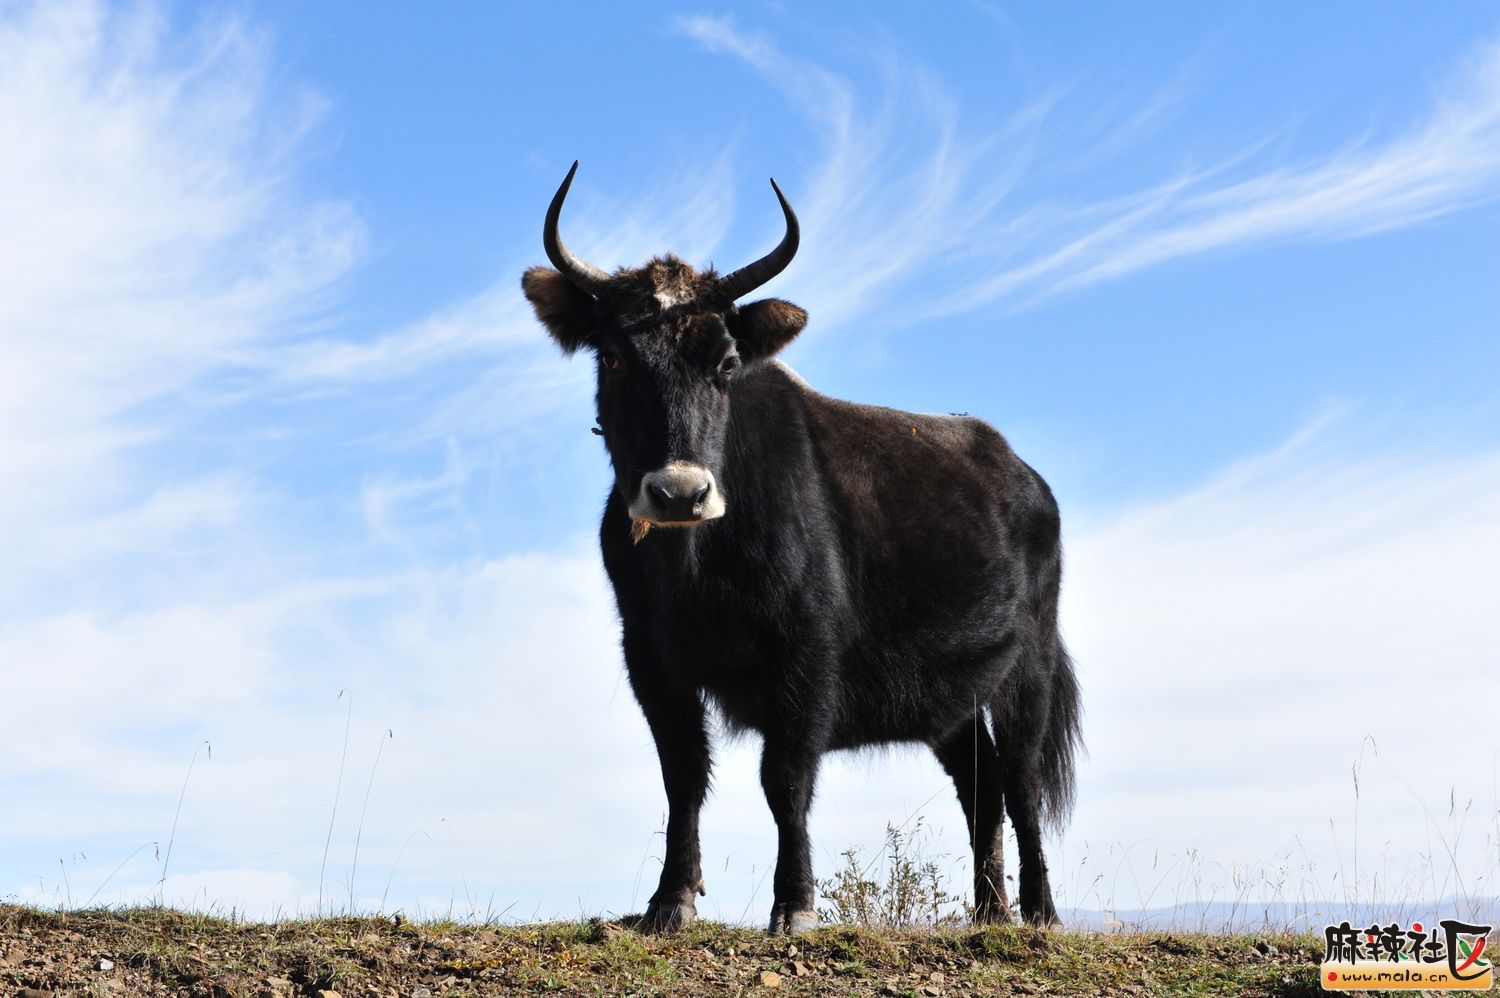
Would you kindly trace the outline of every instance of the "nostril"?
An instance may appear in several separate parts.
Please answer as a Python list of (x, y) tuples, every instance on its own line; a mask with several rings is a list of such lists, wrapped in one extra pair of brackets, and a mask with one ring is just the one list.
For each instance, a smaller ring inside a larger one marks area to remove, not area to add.
[(666, 467), (643, 474), (640, 480), (636, 499), (630, 503), (631, 516), (661, 523), (690, 523), (720, 515), (722, 510), (722, 501), (713, 475), (705, 468), (685, 462), (668, 462)]

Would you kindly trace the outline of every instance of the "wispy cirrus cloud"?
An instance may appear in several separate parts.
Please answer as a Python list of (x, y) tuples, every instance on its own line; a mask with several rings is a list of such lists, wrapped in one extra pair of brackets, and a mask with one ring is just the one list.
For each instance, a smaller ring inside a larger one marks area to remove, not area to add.
[[(169, 432), (166, 418), (141, 416), (140, 407), (171, 398), (248, 351), (289, 333), (324, 309), (364, 245), (364, 228), (348, 204), (306, 197), (293, 180), (305, 135), (323, 111), (320, 100), (303, 90), (273, 87), (265, 41), (235, 18), (207, 18), (184, 40), (170, 32), (163, 14), (150, 6), (112, 11), (94, 3), (68, 2), (14, 8), (0, 23), (0, 214), (7, 229), (0, 243), (0, 477), (0, 566), (32, 558), (40, 535), (68, 532), (72, 517), (142, 501), (140, 514), (158, 526), (173, 509), (198, 519), (199, 503), (165, 503), (128, 474), (130, 453)], [(223, 509), (228, 478), (203, 487)]]
[[(310, 338), (264, 352), (253, 361), (279, 382), (294, 384), (356, 385), (367, 382), (403, 378), (458, 359), (479, 357), (482, 370), (523, 368), (545, 352), (550, 357), (556, 353), (519, 291), (519, 277), (527, 267), (546, 263), (540, 240), (546, 200), (538, 197), (532, 225), (517, 226), (532, 235), (510, 249), (509, 260), (493, 283), (466, 299), (442, 307), (418, 321), (359, 342), (338, 338)], [(670, 249), (689, 259), (706, 259), (720, 242), (733, 217), (732, 148), (682, 166), (659, 179), (650, 190), (612, 199), (601, 195), (597, 177), (583, 166), (571, 191), (563, 224), (569, 246), (582, 256), (608, 270), (634, 265)], [(567, 164), (555, 163), (556, 176), (546, 176), (544, 183), (561, 183)]]
[[(980, 118), (950, 95), (938, 75), (887, 45), (870, 56), (879, 87), (869, 87), (820, 64), (790, 56), (766, 33), (744, 29), (731, 17), (685, 16), (674, 21), (677, 32), (705, 48), (741, 60), (805, 118), (822, 146), (807, 175), (787, 179), (805, 233), (797, 265), (768, 289), (807, 304), (824, 329), (883, 314), (903, 323), (994, 306), (1014, 308), (1191, 255), (1279, 241), (1352, 238), (1422, 222), (1500, 194), (1500, 44), (1480, 45), (1434, 94), (1426, 117), (1392, 139), (1353, 139), (1322, 158), (1270, 161), (1270, 136), (1247, 136), (1239, 155), (1095, 202), (1039, 200), (1034, 179), (1054, 161), (1076, 167), (1117, 154), (1190, 103), (1191, 71), (1182, 70), (1127, 119), (1110, 125), (1095, 147), (1078, 151), (1067, 122), (1070, 85), (1032, 85), (1037, 93), (996, 116)], [(587, 389), (576, 373), (555, 364), (515, 286), (517, 273), (539, 259), (539, 246), (528, 238), (493, 284), (420, 320), (367, 340), (311, 339), (264, 352), (252, 362), (285, 383), (336, 386), (424, 376), (462, 358), (480, 358), (466, 383), (454, 385), (432, 430), (495, 415), (494, 399), (514, 396), (513, 414), (575, 403)], [(668, 248), (694, 261), (711, 259), (735, 221), (733, 149), (668, 171), (646, 190), (607, 198), (584, 164), (563, 222), (575, 251), (607, 268), (635, 264)], [(498, 377), (501, 371), (526, 371), (521, 378)], [(900, 294), (920, 283), (920, 297)]]
[[(1240, 156), (1099, 201), (1060, 203), (1017, 193), (1019, 182), (1054, 158), (1067, 95), (1062, 87), (1015, 109), (1000, 126), (967, 119), (930, 71), (888, 54), (879, 63), (886, 90), (872, 105), (848, 77), (785, 55), (768, 35), (742, 29), (729, 16), (680, 18), (679, 30), (712, 51), (733, 55), (762, 76), (807, 118), (825, 151), (796, 201), (807, 233), (798, 273), (784, 280), (827, 323), (844, 322), (894, 298), (894, 293), (922, 277), (926, 304), (901, 311), (902, 322), (1000, 305), (1016, 307), (1187, 256), (1278, 241), (1355, 238), (1415, 224), (1500, 196), (1500, 42), (1476, 47), (1435, 93), (1424, 118), (1390, 139), (1352, 139), (1325, 156), (1273, 162), (1263, 148), (1269, 136), (1249, 136)], [(1141, 113), (1155, 120), (1185, 103), (1181, 80), (1157, 94)], [(1075, 168), (1089, 154), (1067, 156)]]
[(998, 269), (973, 286), (940, 302), (936, 311), (961, 311), (988, 301), (1017, 297), (1032, 300), (1126, 275), (1182, 256), (1292, 239), (1311, 240), (1356, 238), (1412, 225), (1500, 196), (1500, 43), (1489, 42), (1475, 49), (1433, 100), (1426, 119), (1399, 136), (1380, 142), (1358, 140), (1324, 158), (1251, 170), (1252, 159), (1239, 167), (1212, 171), (1208, 176), (1184, 177), (1111, 204), (1087, 206), (1057, 220), (1066, 236), (1061, 244), (1031, 259)]
[(966, 243), (981, 222), (995, 220), (997, 208), (1023, 170), (1051, 98), (1043, 98), (1014, 109), (1000, 130), (977, 139), (963, 132), (959, 106), (932, 73), (889, 52), (876, 59), (885, 90), (873, 106), (853, 81), (830, 70), (786, 56), (769, 36), (741, 30), (730, 17), (695, 16), (678, 19), (678, 30), (710, 51), (732, 54), (762, 76), (808, 119), (824, 148), (809, 177), (799, 178), (793, 199), (804, 234), (797, 267), (772, 286), (778, 293), (792, 295), (815, 311), (821, 327), (839, 325), (867, 313), (894, 288), (924, 272)]

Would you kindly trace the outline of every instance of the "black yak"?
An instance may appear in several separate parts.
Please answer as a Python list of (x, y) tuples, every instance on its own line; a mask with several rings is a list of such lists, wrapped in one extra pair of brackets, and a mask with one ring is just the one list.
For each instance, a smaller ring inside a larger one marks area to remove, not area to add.
[(737, 303), (788, 266), (799, 244), (797, 217), (773, 180), (787, 224), (783, 242), (766, 257), (727, 275), (698, 270), (670, 255), (609, 274), (570, 253), (558, 234), (558, 216), (578, 165), (574, 164), (546, 213), (543, 244), (553, 266), (528, 269), (521, 284), (540, 321), (566, 353), (587, 350), (597, 361), (597, 424), (616, 476), (599, 528), (603, 559), (617, 599), (628, 678), (656, 742), (669, 808), (663, 870), (642, 922), (648, 931), (670, 930), (692, 919), (703, 886), (698, 819), (711, 778), (710, 705), (732, 726), (762, 736), (761, 782), (779, 831), (770, 930), (795, 934), (817, 924), (807, 819), (821, 758), (827, 751), (894, 742), (925, 742), (954, 781), (974, 847), (976, 920), (1010, 918), (1003, 868), (1003, 814), (1009, 812), (1019, 847), (1019, 905), (1027, 922), (1057, 922), (1042, 846), (1043, 828), (1060, 826), (1071, 804), (1080, 725), (1079, 690), (1057, 624), (1061, 557), (1059, 510), (1047, 485), (989, 424), (967, 416), (922, 415), (823, 397), (775, 357), (807, 324), (806, 311), (779, 298)]

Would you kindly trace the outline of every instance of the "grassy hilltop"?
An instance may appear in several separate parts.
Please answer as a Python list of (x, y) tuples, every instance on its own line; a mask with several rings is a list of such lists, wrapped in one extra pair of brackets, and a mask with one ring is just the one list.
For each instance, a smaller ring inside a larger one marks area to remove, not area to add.
[(257, 923), (151, 908), (57, 912), (0, 904), (0, 995), (249, 996), (256, 998), (399, 998), (522, 993), (668, 995), (708, 994), (940, 996), (978, 994), (1023, 995), (1310, 995), (1319, 993), (1316, 965), (1322, 942), (1310, 936), (1241, 936), (1040, 932), (1019, 928), (955, 928), (904, 932), (834, 927), (790, 940), (747, 928), (700, 922), (669, 938), (646, 937), (616, 923), (598, 921), (517, 926), (478, 926), (448, 922), (412, 923), (386, 917), (336, 918)]

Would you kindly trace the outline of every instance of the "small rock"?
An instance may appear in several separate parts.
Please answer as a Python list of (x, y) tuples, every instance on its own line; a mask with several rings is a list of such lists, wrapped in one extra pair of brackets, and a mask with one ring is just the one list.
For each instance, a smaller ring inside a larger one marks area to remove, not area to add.
[(799, 952), (795, 944), (789, 944), (787, 951), (787, 957), (797, 957)]
[(37, 988), (28, 987), (22, 989), (20, 993), (20, 998), (52, 998), (52, 992)]
[(332, 990), (320, 990), (316, 992), (317, 998), (342, 998), (339, 992)]
[(431, 998), (431, 990), (424, 986), (420, 986), (413, 989), (411, 993), (411, 998)]
[(101, 971), (109, 971), (113, 969), (115, 965), (112, 960), (105, 958), (98, 961), (97, 969)]
[(265, 979), (264, 983), (271, 988), (278, 991), (291, 990), (292, 986), (292, 982), (285, 978), (273, 976)]
[(922, 994), (928, 996), (931, 998), (936, 998), (942, 994), (942, 989), (934, 985), (924, 985), (921, 990)]
[(809, 971), (806, 965), (799, 961), (793, 962), (793, 969), (795, 976), (801, 977), (807, 975)]
[(934, 971), (929, 975), (929, 979), (932, 983), (940, 985), (945, 982), (945, 974), (941, 971)]
[(766, 987), (770, 988), (774, 988), (779, 986), (781, 982), (781, 976), (776, 972), (767, 970), (760, 973), (759, 978), (761, 984)]

